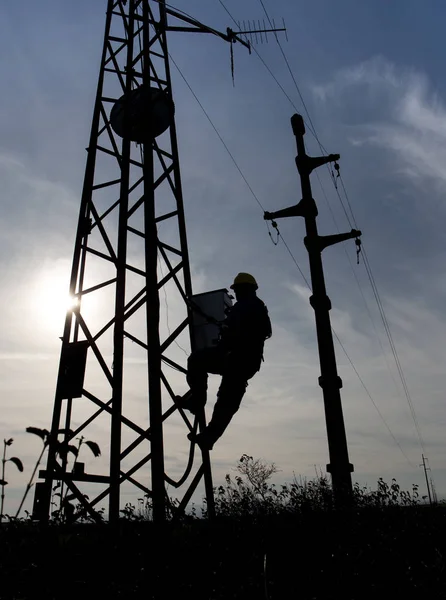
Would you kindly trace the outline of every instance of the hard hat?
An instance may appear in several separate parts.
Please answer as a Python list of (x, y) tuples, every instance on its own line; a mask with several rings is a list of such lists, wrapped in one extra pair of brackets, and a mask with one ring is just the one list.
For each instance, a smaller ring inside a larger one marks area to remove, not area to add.
[(230, 287), (234, 290), (234, 286), (243, 284), (247, 284), (255, 286), (255, 289), (259, 289), (256, 281), (254, 277), (250, 274), (241, 272), (236, 276), (233, 283)]

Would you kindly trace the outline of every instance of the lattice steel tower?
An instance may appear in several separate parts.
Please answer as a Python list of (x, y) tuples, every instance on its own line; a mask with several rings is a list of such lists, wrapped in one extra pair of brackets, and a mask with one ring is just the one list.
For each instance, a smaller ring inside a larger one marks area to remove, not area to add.
[[(185, 356), (174, 345), (192, 333), (192, 316), (188, 300), (192, 293), (166, 32), (171, 31), (211, 32), (232, 44), (235, 40), (249, 47), (228, 28), (226, 34), (218, 32), (170, 8), (161, 0), (108, 0), (104, 43), (91, 131), (71, 275), (70, 292), (76, 303), (66, 314), (46, 470), (39, 472), (44, 481), (37, 484), (34, 502), (34, 517), (48, 519), (54, 482), (60, 482), (94, 519), (100, 502), (108, 497), (110, 521), (118, 519), (124, 487), (131, 484), (152, 499), (154, 520), (163, 521), (168, 503), (165, 483), (185, 489), (179, 508), (184, 508), (203, 478), (209, 511), (213, 511), (212, 479), (208, 452), (203, 452), (197, 468), (193, 447), (186, 446), (186, 435), (191, 428), (204, 426), (204, 413), (192, 423), (175, 402), (175, 395), (184, 391), (184, 377), (174, 370), (184, 373)], [(74, 466), (67, 459), (67, 449), (81, 435), (93, 440), (99, 434), (108, 438), (110, 447), (103, 447), (103, 475), (86, 473), (81, 461)], [(167, 418), (174, 423), (174, 439), (184, 445), (184, 464), (176, 481), (165, 472), (163, 424)], [(165, 326), (160, 319), (164, 305), (160, 303), (160, 293), (182, 314), (177, 323)], [(150, 478), (147, 466), (151, 462)]]

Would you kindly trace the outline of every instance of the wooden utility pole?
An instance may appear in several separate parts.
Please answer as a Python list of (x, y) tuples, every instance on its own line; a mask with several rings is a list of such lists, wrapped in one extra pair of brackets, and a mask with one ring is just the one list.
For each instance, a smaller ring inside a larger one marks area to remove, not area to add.
[(302, 199), (297, 205), (271, 213), (265, 212), (264, 219), (269, 220), (284, 217), (300, 216), (305, 219), (306, 233), (304, 244), (308, 250), (313, 294), (310, 298), (310, 303), (315, 313), (315, 317), (321, 373), (319, 384), (323, 392), (330, 461), (326, 469), (331, 475), (336, 506), (342, 507), (347, 506), (351, 503), (352, 491), (351, 473), (354, 467), (349, 461), (348, 449), (340, 393), (342, 381), (338, 374), (329, 312), (331, 308), (331, 303), (326, 291), (322, 261), (321, 251), (331, 245), (361, 236), (361, 232), (356, 230), (343, 234), (324, 236), (318, 234), (316, 219), (318, 212), (311, 188), (310, 175), (315, 168), (339, 160), (339, 155), (333, 154), (322, 157), (311, 157), (306, 154), (304, 140), (305, 128), (302, 116), (295, 113), (291, 120), (293, 132), (296, 138), (297, 150), (296, 164), (301, 180)]

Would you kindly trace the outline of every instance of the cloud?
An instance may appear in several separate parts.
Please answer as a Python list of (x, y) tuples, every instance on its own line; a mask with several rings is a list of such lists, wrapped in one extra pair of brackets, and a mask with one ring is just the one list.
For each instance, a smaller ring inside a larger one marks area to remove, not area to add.
[(424, 184), (426, 179), (443, 188), (446, 182), (446, 106), (440, 97), (433, 91), (427, 78), (424, 74), (409, 68), (401, 68), (382, 57), (375, 57), (358, 65), (340, 70), (329, 82), (313, 86), (313, 93), (318, 100), (324, 103), (333, 102), (342, 113), (345, 121), (350, 128), (351, 143), (355, 145), (369, 144), (390, 150), (392, 159), (396, 160), (400, 175), (408, 176), (413, 180), (422, 179)]
[[(10, 255), (12, 247), (17, 254), (25, 254), (25, 251), (39, 252), (40, 256), (51, 248), (50, 242), (69, 248), (71, 243), (66, 239), (67, 227), (67, 219), (76, 219), (78, 207), (78, 200), (72, 191), (66, 185), (47, 178), (36, 170), (32, 162), (17, 153), (12, 152), (0, 147), (0, 174), (2, 185), (0, 192), (0, 203), (4, 212), (0, 228), (0, 244), (6, 247)], [(44, 229), (47, 237), (49, 231), (52, 238), (46, 237), (46, 244), (42, 244), (42, 233)]]

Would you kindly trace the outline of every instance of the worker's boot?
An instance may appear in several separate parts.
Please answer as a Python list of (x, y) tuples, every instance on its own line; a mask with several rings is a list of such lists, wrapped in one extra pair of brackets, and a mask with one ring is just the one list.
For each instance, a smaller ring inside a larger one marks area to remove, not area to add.
[(202, 450), (207, 450), (209, 451), (213, 449), (214, 442), (206, 432), (206, 430), (201, 433), (196, 433), (190, 432), (187, 437), (191, 442), (195, 442), (200, 448)]
[(193, 414), (198, 414), (196, 413), (203, 409), (206, 403), (206, 391), (200, 394), (194, 393), (190, 389), (182, 396), (177, 396), (176, 398), (177, 402), (181, 408), (189, 411)]

